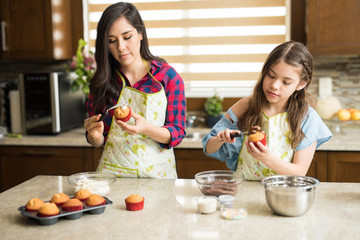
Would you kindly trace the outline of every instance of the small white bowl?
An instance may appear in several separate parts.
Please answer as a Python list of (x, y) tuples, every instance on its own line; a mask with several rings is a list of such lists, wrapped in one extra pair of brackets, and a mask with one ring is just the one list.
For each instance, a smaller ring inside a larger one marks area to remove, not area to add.
[(204, 196), (206, 197), (201, 197), (197, 199), (198, 212), (202, 214), (208, 214), (216, 212), (217, 209), (218, 201), (217, 197), (211, 196)]
[(219, 198), (220, 204), (225, 203), (223, 202), (234, 201), (235, 199), (236, 198), (232, 195), (221, 195), (217, 198)]

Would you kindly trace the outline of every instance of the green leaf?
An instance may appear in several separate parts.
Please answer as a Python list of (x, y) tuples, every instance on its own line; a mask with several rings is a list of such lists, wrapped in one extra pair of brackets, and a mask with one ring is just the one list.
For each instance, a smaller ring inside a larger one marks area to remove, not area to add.
[(72, 92), (77, 92), (79, 89), (79, 85), (73, 83), (76, 83), (74, 82), (72, 83), (70, 88)]

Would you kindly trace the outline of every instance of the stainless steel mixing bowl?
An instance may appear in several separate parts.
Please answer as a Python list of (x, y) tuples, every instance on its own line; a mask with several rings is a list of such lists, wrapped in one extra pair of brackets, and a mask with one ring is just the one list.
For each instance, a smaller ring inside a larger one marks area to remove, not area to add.
[(315, 196), (315, 189), (319, 182), (317, 179), (311, 177), (301, 176), (295, 176), (278, 175), (274, 176), (268, 177), (262, 180), (265, 190), (265, 194), (267, 203), (271, 210), (277, 214), (285, 216), (300, 216), (306, 213), (311, 207), (313, 203)]

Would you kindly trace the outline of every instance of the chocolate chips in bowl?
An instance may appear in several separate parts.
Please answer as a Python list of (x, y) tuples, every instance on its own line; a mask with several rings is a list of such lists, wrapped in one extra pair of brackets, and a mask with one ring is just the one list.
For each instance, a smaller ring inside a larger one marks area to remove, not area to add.
[(213, 170), (211, 171), (206, 171), (195, 174), (195, 179), (201, 192), (205, 195), (209, 195), (217, 197), (221, 195), (235, 195), (239, 191), (241, 183), (244, 181), (243, 177), (236, 175), (235, 172), (228, 170)]

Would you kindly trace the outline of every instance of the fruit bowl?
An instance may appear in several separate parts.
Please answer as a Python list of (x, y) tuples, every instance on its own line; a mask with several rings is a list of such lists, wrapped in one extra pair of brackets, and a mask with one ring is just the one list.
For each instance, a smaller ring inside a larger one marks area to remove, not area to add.
[[(332, 132), (344, 134), (343, 128), (348, 126), (349, 127), (360, 126), (360, 120), (353, 116), (351, 115), (357, 115), (357, 117), (360, 113), (360, 101), (354, 99), (349, 97), (342, 97), (338, 96), (340, 97), (336, 97), (340, 102), (341, 103), (341, 107), (339, 111), (331, 118), (327, 119), (323, 119), (323, 120), (330, 129)], [(359, 111), (357, 112), (353, 114), (355, 110)]]
[(213, 170), (211, 171), (206, 171), (195, 174), (195, 180), (201, 192), (205, 195), (209, 195), (217, 197), (221, 195), (235, 195), (239, 191), (240, 187), (244, 180), (244, 178), (235, 174), (235, 172), (228, 170)]

